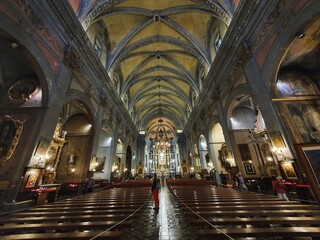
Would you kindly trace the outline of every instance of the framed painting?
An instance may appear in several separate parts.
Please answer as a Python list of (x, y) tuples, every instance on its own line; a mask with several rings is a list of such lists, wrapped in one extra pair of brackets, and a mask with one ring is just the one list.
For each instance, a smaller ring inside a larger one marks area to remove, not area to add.
[(283, 105), (281, 110), (285, 116), (285, 121), (297, 142), (301, 142), (311, 144), (320, 142), (320, 136), (318, 128), (319, 124), (319, 120), (320, 100), (314, 100), (312, 101), (289, 101)]
[(38, 171), (33, 171), (31, 172), (30, 172), (27, 178), (27, 179), (26, 183), (25, 188), (34, 188), (36, 185), (38, 179), (39, 173)]
[(249, 148), (248, 144), (238, 144), (238, 146), (240, 153), (242, 161), (247, 161), (252, 160), (251, 154)]
[(298, 155), (299, 161), (302, 164), (303, 168), (304, 174), (307, 178), (308, 182), (310, 183), (313, 194), (315, 198), (319, 203), (320, 201), (320, 144), (318, 143), (309, 144), (303, 143), (305, 144), (295, 144), (295, 147)]
[(310, 164), (312, 168), (314, 176), (315, 176), (318, 181), (319, 185), (320, 183), (320, 146), (312, 146), (308, 147), (303, 147), (302, 150), (306, 158)]
[(320, 187), (320, 144), (297, 144), (295, 146), (299, 155), (299, 157), (309, 177), (311, 175)]
[(256, 172), (253, 164), (251, 163), (244, 163), (244, 168), (246, 172), (246, 174), (256, 174)]
[(20, 137), (22, 133), (24, 121), (17, 120), (12, 118), (11, 116), (5, 115), (6, 116), (0, 118), (0, 160), (3, 164), (7, 162), (11, 157), (13, 154), (20, 139)]
[(286, 179), (291, 180), (297, 180), (298, 178), (296, 173), (292, 162), (281, 162), (281, 166), (286, 176)]
[(269, 135), (270, 139), (272, 143), (272, 146), (276, 148), (285, 148), (286, 146), (282, 137), (281, 133), (277, 131), (275, 132), (270, 132)]

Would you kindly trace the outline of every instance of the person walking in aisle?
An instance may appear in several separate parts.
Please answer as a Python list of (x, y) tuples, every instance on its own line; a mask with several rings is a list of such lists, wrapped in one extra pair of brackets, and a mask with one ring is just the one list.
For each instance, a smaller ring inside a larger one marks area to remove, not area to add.
[(152, 184), (151, 193), (152, 191), (155, 206), (154, 209), (157, 210), (159, 209), (159, 192), (161, 187), (160, 183), (160, 179), (157, 179), (157, 175), (155, 173), (154, 175)]

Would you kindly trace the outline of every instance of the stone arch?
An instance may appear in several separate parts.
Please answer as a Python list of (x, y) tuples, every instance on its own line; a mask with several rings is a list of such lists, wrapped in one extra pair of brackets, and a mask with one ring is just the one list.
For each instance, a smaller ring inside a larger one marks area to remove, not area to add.
[[(1, 100), (2, 104), (13, 107), (20, 107), (36, 106), (47, 105), (48, 97), (49, 93), (47, 92), (48, 88), (46, 80), (41, 78), (39, 74), (43, 76), (43, 74), (34, 68), (37, 68), (35, 60), (31, 53), (20, 51), (15, 52), (13, 47), (8, 46), (9, 50), (0, 50), (0, 57), (6, 60), (1, 62), (1, 84), (0, 82)], [(6, 44), (14, 46), (18, 44), (11, 40), (11, 42), (4, 38), (0, 37), (1, 45), (5, 45)], [(17, 45), (17, 48), (23, 47), (18, 45)]]
[(71, 182), (76, 182), (82, 179), (83, 180), (88, 176), (89, 166), (91, 158), (92, 144), (93, 137), (94, 135), (93, 124), (90, 117), (88, 113), (84, 111), (74, 111), (69, 113), (63, 124), (63, 129), (66, 133), (65, 142), (64, 146), (62, 147), (60, 159), (57, 170), (57, 181), (66, 183)]
[(86, 111), (90, 113), (90, 117), (92, 122), (94, 122), (93, 119), (97, 114), (96, 110), (89, 97), (84, 93), (78, 90), (72, 89), (74, 90), (69, 90), (65, 98), (65, 104), (74, 100), (78, 100), (82, 102), (83, 103), (86, 110)]
[[(262, 80), (265, 85), (267, 90), (271, 96), (271, 97), (275, 96), (276, 82), (277, 76), (283, 60), (293, 42), (298, 38), (300, 34), (304, 32), (311, 24), (319, 20), (314, 18), (315, 14), (319, 13), (319, 9), (312, 8), (312, 6), (299, 10), (299, 20), (295, 21), (292, 19), (286, 27), (284, 34), (278, 35), (278, 37), (272, 45), (268, 52), (265, 59), (260, 64), (262, 71)], [(306, 21), (302, 21), (302, 19), (306, 19)]]
[(234, 107), (241, 98), (241, 97), (246, 96), (253, 96), (252, 93), (251, 87), (245, 84), (242, 84), (234, 89), (228, 97), (228, 98), (225, 104), (224, 109), (225, 109), (224, 116), (226, 116), (226, 119), (221, 119), (221, 121), (225, 121), (227, 122), (227, 126), (229, 130), (232, 129), (231, 123), (231, 119), (232, 113)]
[[(55, 71), (58, 71), (58, 67), (53, 67), (49, 64), (47, 60), (36, 44), (30, 39), (30, 35), (25, 34), (23, 37), (17, 35), (17, 32), (13, 32), (9, 25), (2, 21), (0, 24), (0, 32), (1, 44), (6, 50), (7, 55), (12, 51), (16, 57), (20, 54), (17, 60), (22, 61), (27, 61), (22, 65), (15, 68), (20, 70), (15, 72), (15, 74), (20, 74), (20, 78), (28, 76), (34, 74), (39, 82), (39, 86), (41, 90), (41, 98), (39, 102), (43, 105), (47, 105), (51, 94), (50, 92), (53, 86), (53, 83)], [(23, 71), (21, 70), (27, 66), (33, 71)], [(6, 56), (6, 62), (9, 60)], [(19, 34), (23, 34), (20, 31)]]

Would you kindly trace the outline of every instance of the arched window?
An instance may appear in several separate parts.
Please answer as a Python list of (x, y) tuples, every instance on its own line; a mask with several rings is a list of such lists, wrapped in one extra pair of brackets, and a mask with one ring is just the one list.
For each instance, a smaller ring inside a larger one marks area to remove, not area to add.
[(94, 44), (93, 48), (94, 46), (94, 50), (98, 57), (100, 58), (101, 56), (102, 50), (102, 46), (100, 38), (101, 38), (100, 36), (96, 34), (95, 37)]
[(128, 98), (127, 94), (124, 94), (123, 99), (122, 99), (126, 108), (128, 108)]
[(217, 30), (214, 38), (214, 48), (217, 53), (221, 45), (222, 41), (221, 35), (219, 30)]
[(192, 95), (192, 105), (194, 106), (197, 98), (196, 94), (193, 90)]

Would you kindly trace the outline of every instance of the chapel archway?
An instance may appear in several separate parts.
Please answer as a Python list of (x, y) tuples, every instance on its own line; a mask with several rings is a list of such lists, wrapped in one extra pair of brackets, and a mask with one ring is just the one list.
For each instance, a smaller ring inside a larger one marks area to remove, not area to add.
[(204, 170), (206, 170), (206, 172), (209, 172), (213, 167), (210, 157), (209, 158), (208, 145), (206, 139), (204, 136), (205, 135), (200, 135), (199, 140), (199, 155), (203, 171)]
[(60, 160), (57, 167), (57, 175), (56, 180), (63, 183), (74, 182), (81, 182), (87, 177), (89, 173), (91, 156), (93, 133), (93, 124), (90, 115), (86, 106), (84, 103), (78, 100), (72, 100), (66, 104), (66, 109), (68, 109), (68, 114), (64, 114), (65, 120), (64, 118), (63, 129), (65, 136), (65, 143), (61, 150)]

